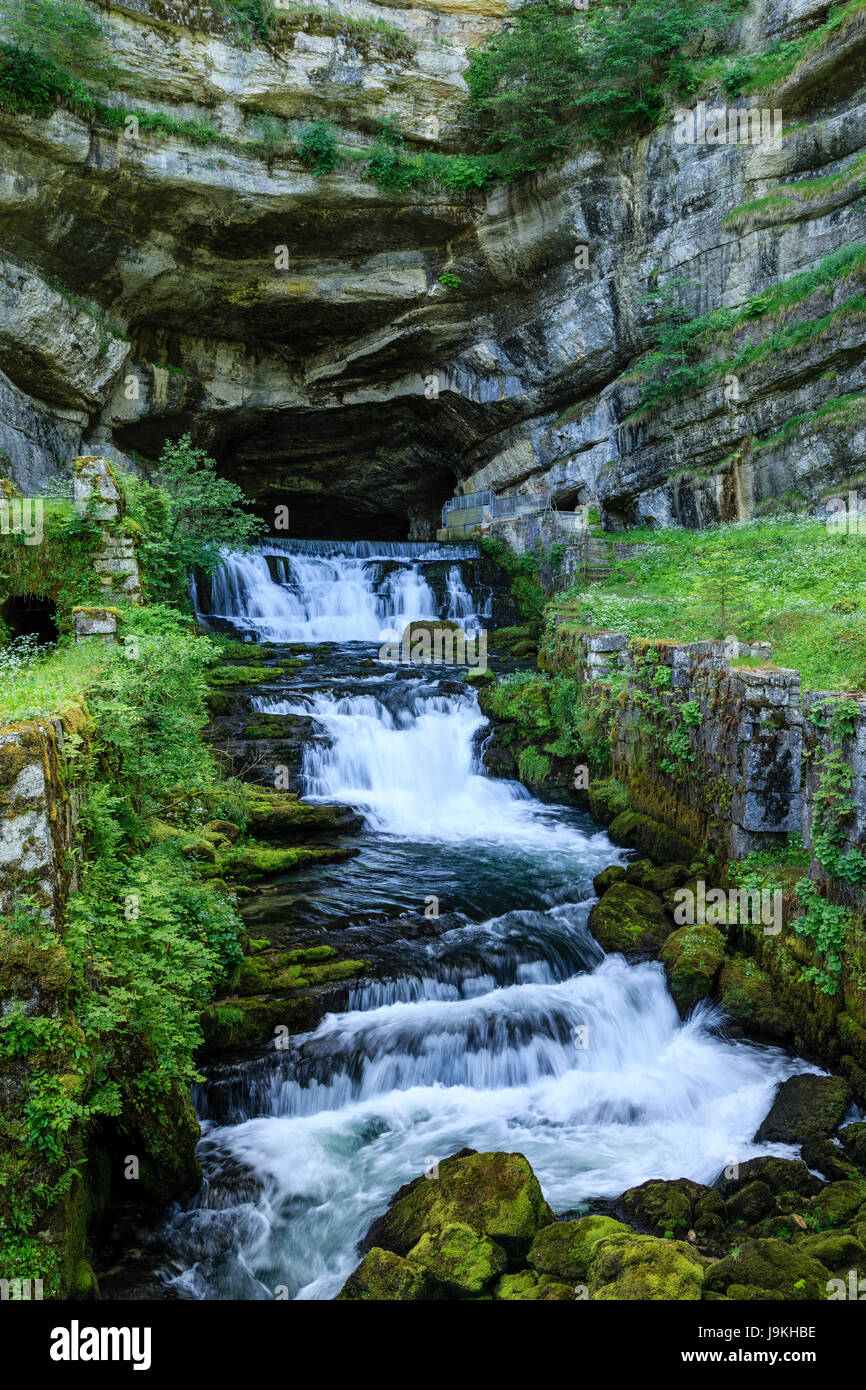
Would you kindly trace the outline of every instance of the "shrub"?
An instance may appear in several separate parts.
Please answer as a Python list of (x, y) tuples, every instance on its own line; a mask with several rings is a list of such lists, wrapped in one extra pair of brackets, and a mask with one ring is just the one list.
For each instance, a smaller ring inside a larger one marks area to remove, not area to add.
[(311, 170), (318, 177), (328, 174), (336, 167), (339, 158), (336, 134), (328, 122), (320, 121), (307, 128), (302, 135), (299, 144), (299, 157)]

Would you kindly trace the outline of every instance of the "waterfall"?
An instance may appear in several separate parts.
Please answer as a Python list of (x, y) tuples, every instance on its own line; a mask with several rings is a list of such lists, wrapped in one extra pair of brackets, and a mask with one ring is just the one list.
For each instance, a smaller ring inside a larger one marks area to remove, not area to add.
[[(726, 1164), (766, 1152), (791, 1156), (793, 1149), (751, 1141), (780, 1081), (811, 1067), (778, 1048), (725, 1037), (718, 1008), (705, 1004), (681, 1021), (658, 963), (606, 956), (588, 931), (593, 875), (624, 856), (581, 812), (539, 803), (519, 784), (486, 776), (477, 751), (484, 720), (475, 692), (428, 668), (394, 671), (361, 649), (342, 647), (318, 687), (287, 675), (281, 694), (252, 698), (256, 711), (312, 718), (320, 736), (306, 745), (302, 771), (306, 797), (359, 806), (368, 824), (356, 856), (327, 870), (342, 886), (341, 922), (364, 932), (359, 954), (379, 940), (380, 977), (353, 985), (345, 1006), (280, 1050), (216, 1067), (198, 1094), (205, 1184), (193, 1202), (173, 1215), (165, 1232), (169, 1281), (183, 1297), (271, 1300), (278, 1286), (297, 1299), (332, 1299), (358, 1261), (357, 1243), (400, 1186), (463, 1147), (521, 1152), (530, 1161), (554, 1210), (564, 1213), (652, 1178), (714, 1180)], [(376, 641), (382, 624), (443, 613), (467, 623), (479, 601), (465, 584), (460, 556), (350, 554), (351, 546), (319, 542), (227, 559), (214, 584), (215, 607), (260, 633), (288, 640)], [(369, 924), (385, 879), (407, 918), (439, 900), (448, 918), (420, 933), (401, 928), (400, 918)], [(326, 886), (316, 879), (297, 891), (292, 909), (301, 925)], [(437, 590), (424, 576), (427, 563), (441, 565)], [(478, 911), (496, 893), (500, 909)]]
[(446, 616), (468, 628), (489, 610), (489, 601), (469, 593), (458, 564), (451, 565), (447, 581), (448, 602), (443, 613), (424, 572), (425, 566), (457, 557), (467, 561), (478, 557), (477, 547), (452, 545), (439, 548), (420, 543), (267, 542), (256, 551), (244, 554), (226, 552), (212, 582), (210, 616), (252, 632), (261, 640), (291, 643), (383, 641), (386, 630), (401, 633), (406, 623)]

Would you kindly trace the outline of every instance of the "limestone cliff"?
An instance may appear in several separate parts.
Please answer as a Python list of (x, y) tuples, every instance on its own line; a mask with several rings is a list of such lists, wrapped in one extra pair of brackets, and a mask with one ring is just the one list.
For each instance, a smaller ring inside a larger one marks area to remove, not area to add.
[[(815, 30), (821, 38), (758, 105), (783, 112), (784, 138), (764, 145), (678, 143), (672, 121), (608, 154), (586, 149), (558, 168), (485, 192), (430, 188), (388, 193), (366, 175), (365, 156), (381, 119), (398, 116), (410, 147), (463, 149), (466, 51), (503, 22), (504, 0), (442, 0), (419, 7), (346, 0), (336, 9), (280, 12), (272, 41), (241, 44), (227, 17), (202, 0), (122, 0), (101, 7), (114, 28), (115, 106), (207, 122), (215, 137), (106, 128), (59, 107), (47, 118), (1, 114), (0, 441), (18, 486), (33, 490), (82, 453), (155, 457), (165, 437), (190, 429), (248, 489), (265, 515), (287, 503), (295, 535), (424, 536), (456, 485), (553, 496), (561, 506), (598, 498), (608, 528), (646, 519), (694, 523), (748, 516), (769, 499), (789, 495), (811, 506), (859, 473), (866, 450), (863, 270), (856, 259), (774, 296), (831, 254), (865, 241), (866, 24), (862, 7), (827, 29), (827, 0), (759, 0), (741, 21), (737, 51), (753, 53)], [(699, 373), (648, 410), (634, 364), (652, 342), (650, 290), (672, 283), (689, 318), (726, 308), (732, 322), (701, 337)], [(262, 118), (280, 118), (289, 132), (324, 115), (339, 129), (341, 162), (323, 178), (262, 136)], [(708, 106), (747, 104), (707, 89)], [(589, 246), (589, 267), (576, 269), (575, 245)]]

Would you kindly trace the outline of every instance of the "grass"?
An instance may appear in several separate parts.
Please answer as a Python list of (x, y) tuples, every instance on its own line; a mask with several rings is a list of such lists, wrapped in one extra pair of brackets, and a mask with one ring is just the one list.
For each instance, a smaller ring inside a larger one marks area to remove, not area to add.
[(729, 57), (713, 57), (694, 73), (694, 89), (706, 91), (720, 84), (730, 96), (739, 96), (747, 92), (756, 95), (771, 92), (774, 87), (791, 76), (806, 59), (830, 45), (834, 39), (859, 23), (866, 11), (866, 0), (851, 0), (831, 10), (826, 21), (802, 37), (791, 40), (777, 40), (760, 53), (738, 56), (733, 62)]
[(558, 595), (548, 612), (575, 626), (608, 628), (635, 637), (683, 642), (735, 636), (742, 642), (771, 640), (774, 665), (801, 670), (804, 689), (866, 690), (866, 534), (832, 534), (818, 519), (798, 518), (754, 521), (700, 531), (637, 529), (616, 537), (642, 547), (635, 554), (615, 560), (607, 582)]
[[(644, 356), (624, 380), (645, 382), (644, 394), (639, 406), (626, 420), (633, 423), (644, 417), (663, 401), (700, 389), (708, 382), (780, 353), (790, 352), (835, 330), (847, 318), (866, 314), (866, 296), (855, 294), (823, 315), (791, 325), (784, 323), (787, 313), (817, 293), (845, 281), (861, 278), (866, 270), (866, 243), (856, 242), (829, 254), (808, 270), (771, 286), (752, 298), (738, 310), (721, 308), (682, 324), (661, 329), (659, 345)], [(711, 357), (711, 350), (716, 347), (733, 347), (734, 336), (743, 332), (750, 335), (732, 355)], [(774, 318), (779, 322), (775, 332), (766, 331)]]
[(27, 663), (24, 668), (11, 671), (5, 668), (0, 647), (0, 726), (27, 719), (58, 714), (81, 700), (83, 695), (110, 661), (114, 652), (101, 643), (93, 642), (80, 645), (62, 645)]
[(779, 222), (798, 216), (803, 204), (829, 197), (854, 185), (866, 190), (866, 153), (861, 153), (842, 170), (834, 174), (790, 184), (779, 185), (769, 194), (736, 207), (722, 219), (721, 226), (735, 230), (743, 230), (758, 222)]

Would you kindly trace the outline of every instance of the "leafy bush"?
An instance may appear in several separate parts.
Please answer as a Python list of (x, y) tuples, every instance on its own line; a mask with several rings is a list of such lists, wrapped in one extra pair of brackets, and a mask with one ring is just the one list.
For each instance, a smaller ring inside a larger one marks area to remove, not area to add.
[(336, 135), (330, 124), (325, 121), (319, 121), (307, 128), (302, 135), (299, 144), (299, 156), (318, 178), (331, 172), (337, 165), (339, 157)]

